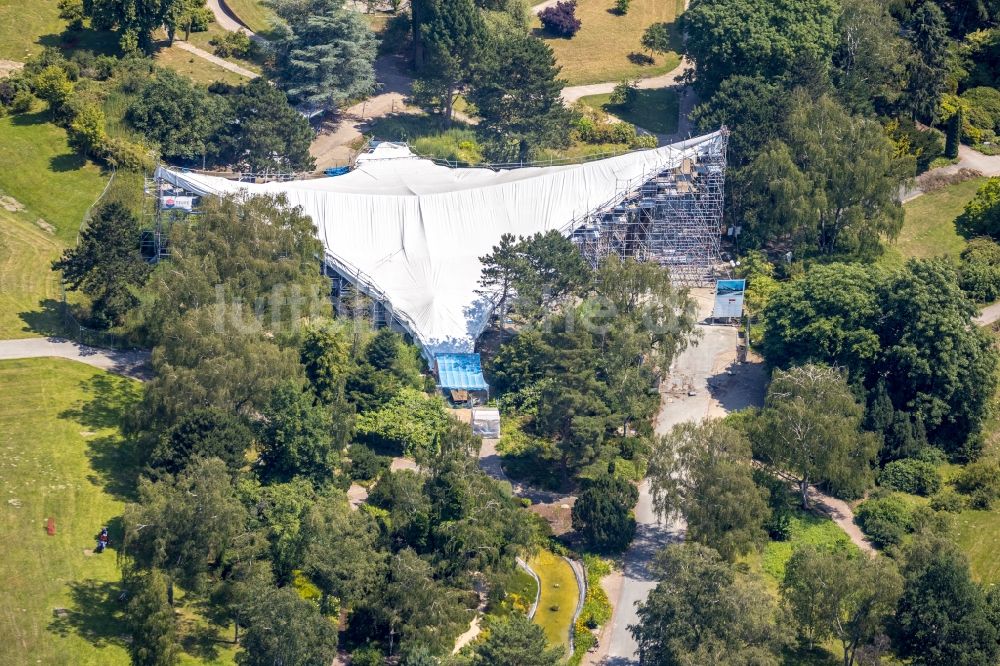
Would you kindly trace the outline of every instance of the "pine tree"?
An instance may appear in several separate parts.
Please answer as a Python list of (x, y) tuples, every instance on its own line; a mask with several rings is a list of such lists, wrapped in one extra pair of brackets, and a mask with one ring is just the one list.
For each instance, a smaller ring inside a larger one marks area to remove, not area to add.
[(347, 99), (355, 99), (371, 94), (375, 89), (374, 61), (377, 54), (377, 40), (359, 13), (345, 8), (342, 0), (304, 0), (297, 2), (276, 4), (276, 11), (288, 27), (283, 34), (271, 42), (276, 55), (274, 73), (279, 84), (295, 103), (333, 111)]
[(479, 283), (482, 288), (477, 292), (488, 297), (495, 297), (495, 310), (502, 320), (506, 313), (507, 303), (513, 294), (514, 283), (524, 267), (518, 251), (518, 243), (513, 234), (506, 233), (502, 235), (498, 245), (493, 246), (491, 253), (480, 258), (483, 267)]
[(958, 156), (962, 130), (963, 120), (963, 111), (960, 105), (949, 119), (947, 127), (945, 153), (945, 157), (955, 160)]
[(436, 93), (447, 120), (451, 120), (456, 89), (466, 82), (471, 72), (473, 63), (482, 49), (487, 37), (486, 30), (478, 9), (472, 0), (440, 0), (430, 7), (430, 17), (420, 26), (422, 43), (425, 55), (420, 68), (420, 77), (425, 86)]
[(914, 13), (910, 26), (911, 38), (918, 55), (910, 67), (908, 93), (910, 109), (915, 117), (928, 121), (932, 120), (936, 112), (940, 96), (944, 92), (947, 69), (947, 55), (949, 42), (947, 21), (941, 9), (934, 2), (926, 1)]
[(566, 145), (569, 134), (569, 112), (562, 103), (561, 94), (564, 82), (557, 78), (559, 72), (552, 50), (541, 40), (528, 36), (507, 36), (497, 40), (481, 60), (476, 72), (469, 97), (478, 110), (481, 119), (478, 129), (486, 144), (488, 155), (495, 161), (529, 161), (540, 147)]
[(164, 575), (154, 568), (147, 573), (135, 576), (128, 584), (132, 593), (125, 614), (126, 622), (131, 638), (129, 645), (132, 662), (135, 666), (169, 666), (176, 663), (178, 654), (175, 616), (168, 600), (167, 584)]

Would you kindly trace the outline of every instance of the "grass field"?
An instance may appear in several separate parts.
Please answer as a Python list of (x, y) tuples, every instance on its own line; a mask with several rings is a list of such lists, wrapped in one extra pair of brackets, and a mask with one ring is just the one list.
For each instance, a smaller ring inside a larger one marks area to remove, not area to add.
[[(120, 590), (114, 545), (120, 541), (120, 517), (125, 501), (132, 499), (139, 466), (118, 432), (118, 422), (139, 398), (139, 383), (69, 361), (46, 359), (0, 362), (0, 448), (0, 486), (6, 490), (2, 511), (6, 545), (0, 564), (0, 662), (6, 666), (45, 664), (104, 665), (129, 664), (121, 621), (122, 605), (117, 599)], [(196, 612), (196, 604), (178, 606), (184, 664), (234, 664), (234, 646), (225, 641), (233, 632), (209, 625)], [(101, 525), (109, 525), (113, 548), (102, 555), (88, 554)], [(45, 524), (50, 516), (55, 522), (55, 536), (48, 536)]]
[(528, 563), (538, 576), (541, 583), (540, 601), (533, 621), (542, 627), (550, 644), (555, 645), (568, 646), (569, 630), (578, 601), (578, 587), (573, 571), (566, 561), (549, 551), (542, 550), (534, 557)]
[[(0, 625), (0, 664), (129, 664), (117, 619), (120, 609), (114, 597), (119, 577), (113, 552), (89, 556), (83, 551), (93, 547), (95, 533), (122, 513), (126, 478), (134, 481), (135, 472), (122, 457), (116, 423), (121, 411), (136, 398), (136, 384), (80, 364), (57, 360), (0, 361), (0, 420), (0, 487), (4, 487), (3, 526), (7, 544), (0, 562), (0, 604), (3, 610)], [(55, 520), (56, 534), (49, 537), (44, 526), (48, 517)], [(54, 616), (55, 608), (67, 609), (64, 617)]]
[(636, 100), (630, 108), (610, 104), (610, 93), (581, 97), (580, 102), (597, 109), (603, 110), (621, 119), (650, 132), (658, 134), (671, 134), (677, 130), (679, 107), (677, 92), (669, 88), (638, 90)]
[[(561, 76), (571, 85), (620, 80), (626, 78), (645, 78), (665, 73), (677, 67), (681, 57), (673, 52), (662, 55), (656, 55), (652, 64), (637, 64), (629, 59), (630, 55), (646, 55), (641, 46), (641, 35), (649, 25), (659, 22), (672, 23), (684, 9), (684, 0), (633, 0), (627, 14), (620, 16), (613, 12), (614, 0), (579, 0), (576, 11), (577, 18), (581, 20), (581, 28), (575, 36), (569, 39), (551, 37), (542, 31), (540, 22), (535, 17), (536, 35), (543, 38), (553, 49), (557, 62), (562, 68)], [(680, 39), (678, 35), (676, 48), (680, 49)]]
[(243, 83), (248, 80), (239, 74), (230, 71), (203, 58), (182, 49), (175, 45), (169, 47), (165, 44), (158, 49), (154, 57), (156, 63), (161, 66), (172, 69), (198, 83), (209, 84), (218, 81), (235, 85)]
[(62, 32), (66, 24), (59, 18), (56, 0), (33, 0), (26, 2), (19, 0), (0, 0), (0, 58), (23, 61), (30, 55), (40, 52), (42, 47), (37, 42), (40, 35), (54, 35)]
[(84, 213), (103, 190), (108, 178), (98, 167), (75, 156), (68, 146), (64, 130), (48, 123), (45, 114), (36, 113), (0, 119), (0, 196), (9, 197), (0, 208), (0, 340), (47, 333), (57, 329), (58, 318), (51, 306), (60, 295), (57, 277), (50, 269), (51, 262), (59, 256), (64, 248), (74, 243)]
[(49, 123), (47, 113), (38, 112), (0, 118), (0, 190), (3, 194), (13, 197), (26, 207), (27, 211), (55, 227), (55, 236), (64, 243), (74, 243), (83, 214), (98, 196), (107, 182), (107, 177), (100, 168), (77, 155), (68, 145), (65, 130)]
[(224, 0), (226, 5), (236, 17), (256, 33), (266, 33), (270, 31), (276, 19), (272, 11), (265, 6), (260, 0)]
[[(42, 307), (41, 302), (55, 304), (60, 297), (59, 277), (49, 269), (49, 264), (60, 256), (63, 246), (50, 232), (33, 223), (28, 215), (0, 210), (0, 339), (29, 337), (35, 332), (58, 330), (60, 323), (57, 309)], [(31, 322), (30, 327), (21, 315), (26, 315)]]
[(893, 264), (900, 263), (908, 257), (926, 258), (944, 255), (957, 258), (967, 241), (956, 231), (954, 222), (985, 180), (984, 178), (976, 178), (920, 196), (904, 205), (905, 217), (904, 225), (896, 242), (888, 247), (883, 261)]

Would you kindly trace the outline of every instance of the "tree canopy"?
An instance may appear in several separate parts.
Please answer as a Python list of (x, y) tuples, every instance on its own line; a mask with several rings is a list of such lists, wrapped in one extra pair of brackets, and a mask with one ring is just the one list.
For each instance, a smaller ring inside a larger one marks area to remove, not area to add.
[(279, 27), (277, 36), (268, 43), (275, 56), (272, 73), (281, 87), (295, 103), (310, 108), (335, 110), (347, 100), (360, 98), (372, 94), (376, 85), (374, 65), (377, 49), (376, 38), (360, 14), (345, 7), (343, 0), (273, 0), (271, 4), (283, 22)]
[(783, 663), (779, 653), (786, 640), (776, 620), (776, 609), (771, 597), (759, 581), (736, 572), (711, 548), (691, 542), (666, 546), (657, 556), (655, 568), (659, 582), (638, 609), (639, 623), (629, 628), (638, 644), (641, 665), (678, 666), (700, 663), (777, 665)]
[(654, 506), (661, 515), (684, 518), (687, 524), (687, 538), (715, 549), (725, 558), (731, 561), (763, 543), (767, 535), (762, 526), (768, 518), (767, 491), (757, 487), (752, 476), (750, 443), (744, 434), (723, 422), (708, 421), (701, 424), (680, 424), (654, 444), (649, 466), (649, 476)]

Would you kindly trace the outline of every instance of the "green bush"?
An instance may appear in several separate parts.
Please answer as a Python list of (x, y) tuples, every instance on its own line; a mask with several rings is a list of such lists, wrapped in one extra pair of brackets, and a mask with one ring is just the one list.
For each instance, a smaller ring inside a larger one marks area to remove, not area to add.
[(190, 29), (193, 32), (203, 32), (207, 31), (210, 23), (214, 21), (214, 15), (208, 7), (204, 6), (193, 9), (190, 15), (191, 20)]
[(956, 226), (961, 233), (969, 235), (985, 235), (995, 238), (1000, 237), (1000, 178), (992, 177), (987, 180), (979, 189), (973, 198), (966, 206), (963, 212), (956, 220)]
[(473, 130), (453, 128), (439, 133), (420, 137), (413, 140), (413, 146), (418, 154), (438, 159), (469, 164), (483, 163), (483, 156), (482, 149)]
[(960, 513), (965, 507), (965, 501), (961, 495), (951, 488), (945, 488), (931, 498), (930, 503), (930, 507), (936, 511), (941, 511), (951, 513)]
[(380, 650), (374, 647), (365, 647), (355, 650), (351, 655), (350, 662), (352, 666), (384, 666), (385, 658)]
[(351, 479), (357, 481), (370, 481), (380, 476), (390, 466), (390, 459), (384, 456), (380, 456), (364, 445), (356, 444), (350, 447), (349, 454), (350, 459), (349, 472)]
[(406, 387), (380, 409), (359, 415), (357, 422), (357, 440), (377, 448), (382, 447), (398, 448), (404, 455), (418, 455), (429, 454), (440, 436), (447, 428), (449, 419), (443, 399), (439, 396), (429, 396), (418, 390)]
[(955, 479), (955, 486), (958, 491), (969, 496), (969, 504), (971, 508), (980, 509), (989, 509), (993, 503), (1000, 495), (1000, 464), (993, 461), (980, 460), (967, 465)]
[(902, 492), (925, 496), (935, 494), (941, 487), (941, 478), (934, 466), (930, 463), (914, 459), (908, 458), (894, 461), (886, 465), (879, 476), (879, 483), (884, 486)]
[(900, 497), (893, 495), (867, 500), (860, 505), (855, 515), (855, 521), (875, 545), (881, 547), (899, 544), (903, 538), (913, 527), (911, 511), (907, 505)]
[(960, 97), (966, 104), (967, 114), (967, 120), (976, 127), (985, 130), (998, 131), (1000, 127), (1000, 90), (990, 87), (975, 87), (964, 92)]
[(214, 48), (215, 55), (225, 58), (229, 57), (246, 58), (252, 55), (254, 47), (254, 43), (246, 33), (241, 30), (234, 32), (228, 32), (221, 36), (211, 38), (210, 43)]
[(616, 12), (620, 15), (626, 15), (630, 6), (630, 0), (616, 0), (615, 5)]
[(961, 253), (960, 274), (960, 286), (973, 300), (984, 303), (993, 301), (1000, 297), (1000, 246), (989, 237), (973, 238)]

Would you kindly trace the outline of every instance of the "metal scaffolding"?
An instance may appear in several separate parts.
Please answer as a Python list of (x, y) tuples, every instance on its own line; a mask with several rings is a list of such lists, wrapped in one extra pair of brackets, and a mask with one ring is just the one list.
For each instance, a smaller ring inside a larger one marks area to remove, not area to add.
[(659, 168), (632, 181), (619, 184), (618, 191), (611, 201), (575, 219), (568, 228), (571, 237), (591, 264), (595, 266), (605, 257), (614, 254), (622, 258), (632, 257), (640, 261), (654, 261), (669, 268), (675, 282), (689, 287), (709, 284), (721, 259), (720, 252), (728, 132), (724, 129), (714, 141), (681, 150), (669, 160), (670, 166)]

